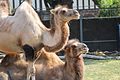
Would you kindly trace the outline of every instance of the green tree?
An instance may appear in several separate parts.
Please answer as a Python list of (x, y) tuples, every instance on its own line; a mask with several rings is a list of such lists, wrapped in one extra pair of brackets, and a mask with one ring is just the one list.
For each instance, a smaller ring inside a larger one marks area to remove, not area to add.
[(92, 0), (94, 1), (97, 6), (98, 4), (98, 6), (100, 9), (100, 16), (106, 17), (113, 16), (120, 16), (120, 0)]

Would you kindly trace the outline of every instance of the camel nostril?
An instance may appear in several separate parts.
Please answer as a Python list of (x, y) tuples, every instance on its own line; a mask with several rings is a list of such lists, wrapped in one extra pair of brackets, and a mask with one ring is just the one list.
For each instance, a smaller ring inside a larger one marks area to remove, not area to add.
[(88, 48), (88, 46), (84, 43), (82, 43), (82, 47), (84, 48)]
[(87, 48), (87, 46), (85, 45), (83, 45), (83, 48)]
[(76, 10), (72, 13), (77, 14), (78, 14), (78, 11)]

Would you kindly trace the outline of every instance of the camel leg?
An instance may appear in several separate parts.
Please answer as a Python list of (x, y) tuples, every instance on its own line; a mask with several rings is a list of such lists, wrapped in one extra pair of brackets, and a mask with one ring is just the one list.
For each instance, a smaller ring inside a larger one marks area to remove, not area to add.
[(25, 61), (25, 58), (24, 53), (20, 53), (22, 54), (13, 54), (9, 55), (9, 54), (5, 56), (1, 62), (1, 65), (6, 66), (10, 65), (8, 64), (12, 64), (17, 60), (23, 59), (22, 60), (24, 59)]
[(8, 75), (6, 73), (2, 72), (0, 72), (0, 80), (8, 80)]
[(32, 61), (34, 59), (35, 49), (32, 47), (26, 44), (26, 45), (23, 46), (23, 50), (25, 51), (26, 60), (28, 60)]

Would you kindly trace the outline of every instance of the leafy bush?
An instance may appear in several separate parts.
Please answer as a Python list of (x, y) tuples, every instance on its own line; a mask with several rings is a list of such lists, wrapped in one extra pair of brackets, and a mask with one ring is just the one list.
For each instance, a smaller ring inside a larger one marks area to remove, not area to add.
[(116, 16), (120, 16), (120, 0), (97, 0), (98, 5), (100, 9), (100, 16), (105, 17)]

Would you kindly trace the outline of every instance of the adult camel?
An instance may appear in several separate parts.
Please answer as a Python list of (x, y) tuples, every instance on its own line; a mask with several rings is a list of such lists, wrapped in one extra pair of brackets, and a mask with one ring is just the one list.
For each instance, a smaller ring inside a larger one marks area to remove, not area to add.
[[(4, 43), (4, 42), (5, 41), (10, 44), (0, 44), (0, 51), (4, 52), (5, 54), (10, 55), (14, 53), (15, 54), (17, 54), (25, 51), (26, 57), (28, 57), (28, 59), (32, 59), (36, 50), (36, 52), (39, 50), (43, 47), (44, 47), (44, 50), (48, 52), (57, 52), (64, 48), (68, 40), (69, 36), (69, 29), (68, 22), (71, 20), (75, 19), (79, 19), (79, 15), (80, 16), (78, 11), (61, 6), (56, 7), (56, 8), (51, 10), (51, 15), (52, 13), (54, 17), (53, 20), (55, 24), (50, 28), (46, 28), (43, 24), (39, 18), (38, 14), (35, 11), (28, 2), (29, 0), (25, 0), (16, 10), (15, 14), (12, 16), (8, 16), (2, 17), (5, 15), (1, 15), (0, 22), (0, 32), (6, 32), (10, 35), (13, 35), (16, 39), (16, 43), (19, 43), (14, 45), (9, 42), (9, 40), (5, 40), (3, 41), (4, 38), (0, 40), (1, 41), (0, 43)], [(14, 47), (12, 48), (10, 47), (6, 47), (9, 46), (9, 45)], [(3, 46), (6, 46), (5, 49)], [(17, 50), (16, 48), (17, 46)], [(31, 58), (30, 56), (31, 54)], [(15, 44), (15, 41), (14, 42)]]

